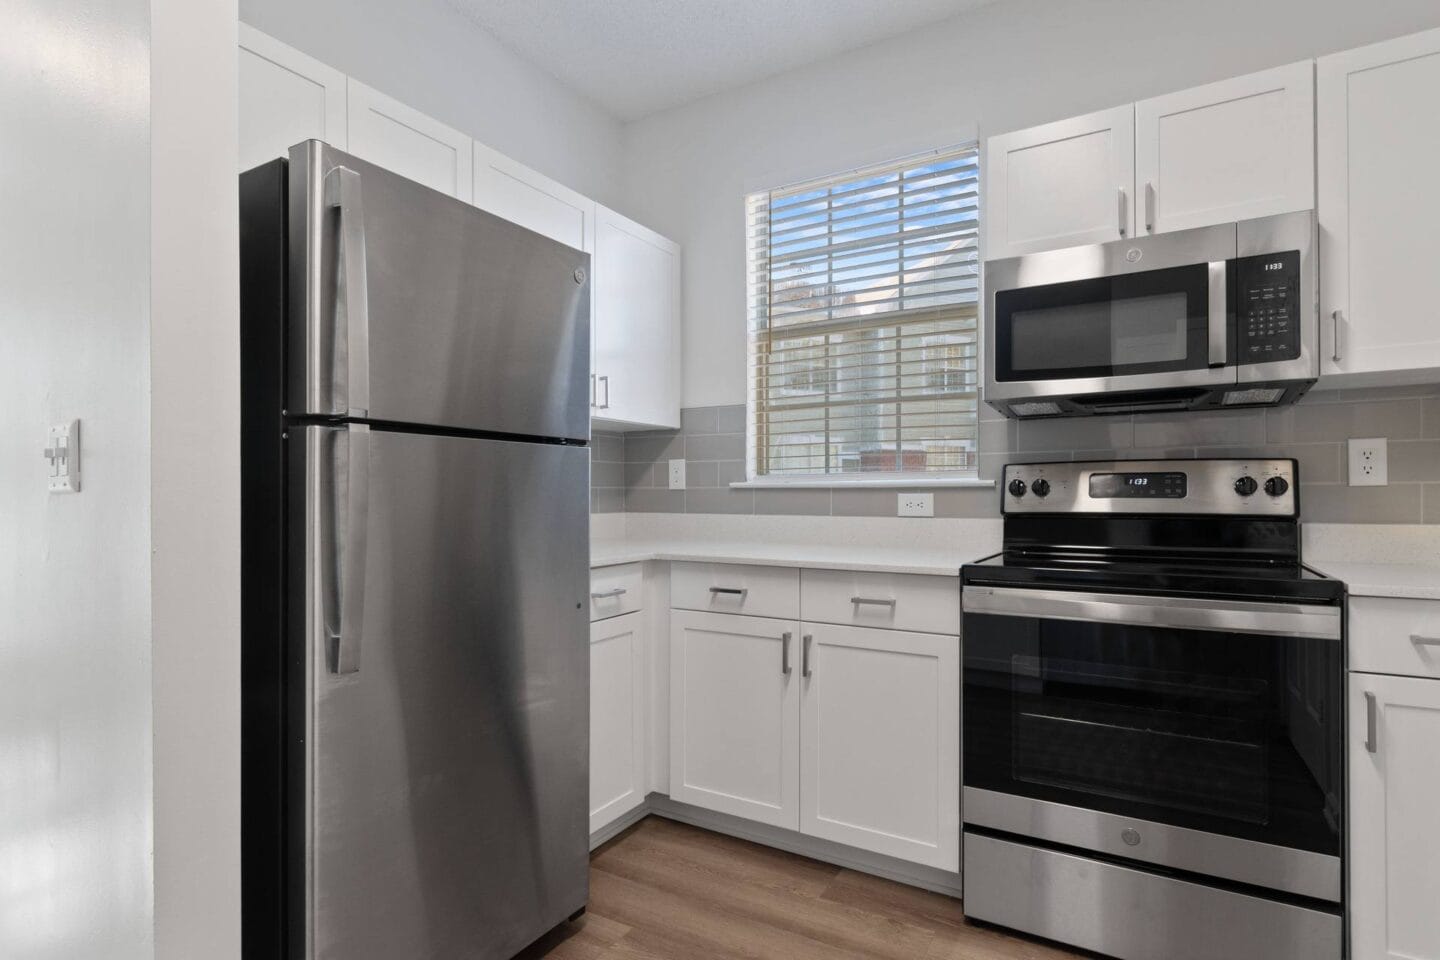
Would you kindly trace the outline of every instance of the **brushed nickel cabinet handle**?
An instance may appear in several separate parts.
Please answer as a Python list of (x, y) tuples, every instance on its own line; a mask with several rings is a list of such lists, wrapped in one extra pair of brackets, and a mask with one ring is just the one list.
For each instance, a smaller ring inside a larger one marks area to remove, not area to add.
[(782, 674), (786, 676), (790, 675), (791, 671), (789, 652), (790, 654), (790, 644), (792, 637), (792, 633), (788, 631), (782, 634)]
[(627, 594), (628, 590), (622, 587), (618, 587), (610, 590), (599, 592), (591, 592), (591, 598), (596, 600), (616, 598)]
[(813, 640), (813, 635), (807, 634), (802, 637), (803, 644), (802, 649), (802, 677), (808, 679), (812, 676), (810, 653)]
[(733, 596), (743, 600), (748, 594), (748, 588), (739, 588), (717, 587), (713, 586), (709, 588), (709, 592), (713, 595)]
[(1410, 637), (1412, 644), (1419, 646), (1435, 646), (1440, 647), (1440, 637), (1427, 637), (1417, 634)]
[(1127, 235), (1126, 222), (1126, 194), (1125, 189), (1123, 186), (1118, 189), (1118, 208), (1119, 236), (1123, 237)]
[(867, 598), (856, 596), (851, 598), (852, 605), (864, 605), (885, 606), (894, 609), (898, 602), (894, 599)]
[(1337, 309), (1332, 312), (1332, 361), (1338, 364), (1341, 360), (1340, 335), (1340, 326), (1343, 320), (1343, 310)]
[(1374, 693), (1365, 691), (1367, 733), (1365, 744), (1366, 750), (1372, 754), (1377, 753), (1377, 701)]
[(1155, 215), (1156, 205), (1156, 191), (1153, 183), (1147, 182), (1145, 186), (1145, 196), (1146, 218), (1145, 228), (1147, 232), (1154, 232)]

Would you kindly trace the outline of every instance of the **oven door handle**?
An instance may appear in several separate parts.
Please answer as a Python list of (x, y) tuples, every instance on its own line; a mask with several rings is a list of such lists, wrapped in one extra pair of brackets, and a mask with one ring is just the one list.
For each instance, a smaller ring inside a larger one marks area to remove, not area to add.
[(964, 613), (1039, 619), (1047, 619), (1190, 630), (1337, 640), (1341, 638), (1341, 612), (1338, 606), (1108, 594), (1025, 588), (1010, 588), (967, 585), (963, 588), (962, 605)]

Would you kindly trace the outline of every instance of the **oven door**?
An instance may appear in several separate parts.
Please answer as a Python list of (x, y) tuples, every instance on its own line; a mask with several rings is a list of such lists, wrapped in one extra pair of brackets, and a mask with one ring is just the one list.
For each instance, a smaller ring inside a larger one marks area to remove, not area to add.
[(1004, 401), (1144, 392), (1170, 390), (1181, 404), (1186, 389), (1196, 394), (1238, 381), (1233, 361), (1233, 312), (1228, 307), (1228, 261), (1236, 256), (1236, 227), (1232, 224), (1155, 237), (1036, 254), (987, 263), (985, 280), (989, 301), (986, 317), (987, 365), (986, 399)]
[(1340, 607), (1329, 605), (1083, 593), (1063, 590), (967, 585), (964, 589), (964, 823), (974, 827), (1338, 903), (1341, 891), (1343, 649)]

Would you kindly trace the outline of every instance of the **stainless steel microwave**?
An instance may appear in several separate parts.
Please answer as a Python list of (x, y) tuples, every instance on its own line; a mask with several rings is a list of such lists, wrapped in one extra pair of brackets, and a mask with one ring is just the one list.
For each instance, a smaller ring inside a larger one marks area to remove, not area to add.
[(1031, 418), (1280, 405), (1299, 399), (1319, 377), (1315, 219), (1306, 211), (1159, 235), (996, 260), (985, 263), (985, 401), (1009, 417)]

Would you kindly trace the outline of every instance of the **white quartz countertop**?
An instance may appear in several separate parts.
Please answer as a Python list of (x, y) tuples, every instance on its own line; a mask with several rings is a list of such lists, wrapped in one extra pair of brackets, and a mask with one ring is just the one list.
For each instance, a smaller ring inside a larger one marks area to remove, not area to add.
[(892, 573), (957, 576), (962, 565), (981, 558), (962, 549), (876, 547), (859, 545), (811, 545), (666, 539), (647, 541), (593, 541), (591, 553), (591, 568), (649, 560), (715, 562)]
[(1440, 564), (1392, 563), (1367, 563), (1343, 561), (1307, 561), (1308, 565), (1328, 576), (1346, 583), (1349, 594), (1357, 596), (1389, 597), (1440, 600)]

